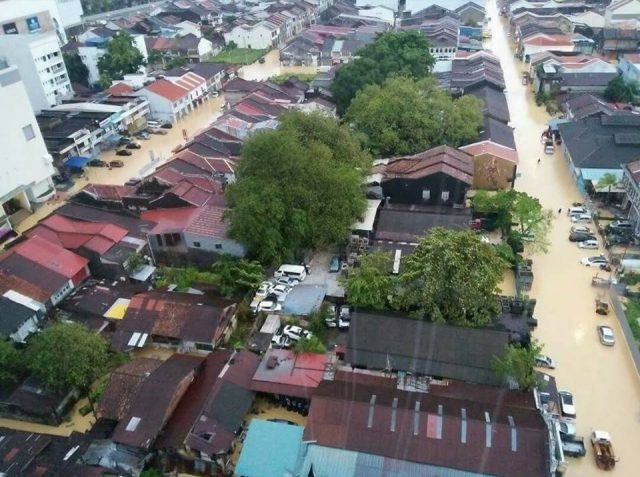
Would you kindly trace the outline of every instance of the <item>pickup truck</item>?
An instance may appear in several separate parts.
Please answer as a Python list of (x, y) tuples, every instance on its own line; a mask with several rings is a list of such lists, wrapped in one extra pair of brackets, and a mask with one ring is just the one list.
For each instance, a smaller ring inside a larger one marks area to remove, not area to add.
[(596, 461), (597, 467), (603, 470), (612, 470), (615, 466), (617, 460), (614, 453), (609, 433), (605, 431), (597, 430), (592, 432), (591, 439), (592, 444)]
[(565, 455), (571, 457), (582, 457), (586, 455), (586, 449), (584, 443), (584, 438), (576, 436), (563, 435), (561, 438), (562, 448)]

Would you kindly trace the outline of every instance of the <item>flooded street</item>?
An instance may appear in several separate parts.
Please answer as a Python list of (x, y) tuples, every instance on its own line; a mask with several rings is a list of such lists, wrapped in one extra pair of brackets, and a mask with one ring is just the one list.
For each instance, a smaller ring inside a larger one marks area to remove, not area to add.
[[(505, 29), (505, 23), (498, 15), (495, 0), (487, 4), (487, 13), (491, 20), (492, 39), (487, 42), (486, 48), (492, 50), (501, 60), (507, 86), (507, 96), (520, 159), (519, 176), (515, 187), (539, 198), (544, 207), (554, 210), (556, 216), (550, 235), (551, 245), (547, 254), (533, 257), (534, 282), (531, 296), (537, 299), (536, 315), (539, 325), (534, 335), (545, 347), (543, 351), (557, 361), (557, 369), (550, 372), (556, 376), (559, 389), (566, 389), (574, 394), (577, 417), (576, 421), (578, 433), (587, 439), (593, 429), (602, 429), (611, 432), (615, 451), (620, 460), (613, 471), (613, 475), (626, 476), (638, 475), (640, 456), (637, 450), (640, 440), (640, 381), (621, 330), (613, 313), (605, 317), (595, 314), (594, 301), (597, 296), (595, 289), (590, 286), (590, 279), (597, 272), (578, 263), (582, 257), (598, 254), (595, 250), (585, 251), (568, 241), (570, 222), (566, 214), (558, 214), (557, 210), (562, 207), (564, 211), (573, 201), (582, 201), (559, 149), (554, 156), (545, 156), (539, 138), (549, 117), (543, 108), (536, 106), (529, 88), (521, 84), (522, 63), (514, 58)], [(570, 464), (566, 475), (570, 477), (589, 477), (603, 474), (595, 465), (591, 445), (587, 444), (587, 457), (580, 459), (569, 459)], [(595, 329), (598, 324), (607, 324), (614, 329), (616, 344), (612, 348), (601, 346)]]
[(314, 74), (318, 70), (314, 67), (297, 66), (281, 67), (279, 59), (279, 50), (276, 49), (271, 51), (264, 57), (265, 61), (262, 65), (258, 62), (242, 67), (239, 71), (239, 76), (244, 79), (249, 80), (254, 80), (259, 81), (266, 80), (270, 77), (285, 74)]

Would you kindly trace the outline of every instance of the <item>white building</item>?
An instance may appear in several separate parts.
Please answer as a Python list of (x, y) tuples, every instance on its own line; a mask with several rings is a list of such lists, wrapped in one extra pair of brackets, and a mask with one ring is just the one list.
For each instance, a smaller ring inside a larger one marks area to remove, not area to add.
[(149, 103), (150, 114), (151, 118), (160, 121), (164, 121), (173, 123), (187, 114), (193, 107), (190, 97), (190, 90), (184, 88), (173, 82), (166, 79), (159, 79), (139, 90), (133, 94), (146, 98)]
[(6, 35), (0, 36), (0, 56), (6, 57), (9, 64), (17, 66), (28, 93), (33, 111), (37, 112), (57, 104), (63, 99), (71, 98), (73, 93), (61, 50), (58, 44), (56, 37), (52, 32), (47, 34), (17, 35)]
[(4, 112), (0, 115), (0, 131), (2, 131), (2, 148), (0, 148), (0, 236), (12, 229), (9, 216), (21, 209), (31, 211), (32, 204), (44, 202), (56, 193), (51, 177), (55, 172), (49, 155), (31, 107), (29, 99), (18, 69), (0, 61), (0, 103)]
[(240, 48), (259, 49), (268, 49), (274, 47), (278, 43), (279, 30), (276, 26), (268, 22), (263, 21), (254, 25), (250, 25), (246, 24), (237, 26), (227, 33), (224, 33), (225, 42), (228, 44), (232, 41)]
[(80, 0), (0, 0), (0, 22), (2, 26), (0, 34), (17, 34), (55, 31), (61, 44), (67, 43), (66, 29), (80, 24), (82, 20), (83, 9)]

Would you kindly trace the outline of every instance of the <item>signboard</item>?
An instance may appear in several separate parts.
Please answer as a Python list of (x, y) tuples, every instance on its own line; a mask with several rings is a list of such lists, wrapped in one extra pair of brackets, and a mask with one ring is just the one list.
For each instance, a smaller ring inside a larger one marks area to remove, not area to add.
[(3, 25), (3, 30), (5, 34), (18, 34), (18, 31), (15, 23), (11, 22), (13, 23), (8, 23)]
[(41, 30), (41, 28), (38, 17), (34, 16), (35, 17), (30, 17), (26, 18), (26, 21), (27, 27), (30, 33), (32, 33), (37, 32)]

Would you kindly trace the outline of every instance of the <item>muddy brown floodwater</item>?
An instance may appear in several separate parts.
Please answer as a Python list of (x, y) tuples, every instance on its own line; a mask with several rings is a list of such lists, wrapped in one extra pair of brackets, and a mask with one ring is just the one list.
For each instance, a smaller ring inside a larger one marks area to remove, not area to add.
[[(499, 17), (495, 0), (491, 0), (487, 6), (487, 13), (490, 18), (492, 37), (485, 45), (501, 59), (507, 87), (506, 91), (520, 159), (519, 171), (521, 175), (516, 181), (516, 188), (539, 198), (544, 206), (557, 212), (550, 235), (551, 245), (547, 254), (535, 255), (533, 265), (535, 277), (530, 295), (537, 299), (536, 314), (539, 324), (534, 336), (544, 344), (544, 352), (557, 360), (557, 369), (553, 371), (560, 389), (570, 390), (574, 395), (577, 414), (577, 433), (587, 438), (593, 429), (602, 429), (611, 432), (615, 452), (620, 459), (612, 474), (627, 477), (640, 475), (640, 382), (627, 345), (615, 316), (602, 317), (594, 313), (595, 290), (589, 284), (595, 271), (578, 263), (581, 257), (598, 254), (595, 250), (583, 251), (567, 240), (570, 223), (565, 214), (558, 214), (557, 210), (581, 199), (560, 151), (553, 156), (545, 156), (539, 138), (550, 116), (542, 108), (536, 106), (530, 88), (521, 84), (521, 74), (525, 66), (514, 58), (504, 20)], [(603, 474), (595, 465), (592, 449), (587, 444), (587, 456), (580, 459), (571, 459), (566, 475), (570, 477), (589, 477)], [(617, 343), (612, 348), (601, 346), (596, 331), (597, 324), (607, 324), (613, 328)]]
[(292, 67), (281, 67), (279, 60), (279, 50), (276, 49), (269, 52), (265, 57), (265, 62), (261, 64), (258, 62), (242, 67), (239, 71), (239, 76), (247, 80), (253, 80), (260, 81), (265, 80), (273, 76), (284, 74), (312, 74), (318, 72), (315, 67), (294, 66)]

